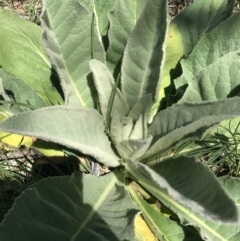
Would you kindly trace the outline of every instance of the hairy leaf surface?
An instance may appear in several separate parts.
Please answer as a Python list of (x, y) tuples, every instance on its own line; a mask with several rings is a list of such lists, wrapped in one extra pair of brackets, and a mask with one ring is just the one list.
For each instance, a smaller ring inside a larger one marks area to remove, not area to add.
[(109, 25), (109, 21), (107, 16), (107, 12), (111, 10), (113, 8), (115, 0), (100, 0), (102, 1), (96, 0), (81, 0), (81, 4), (86, 7), (89, 11), (89, 12), (94, 14), (95, 20), (95, 27), (98, 34), (99, 39), (101, 39), (101, 36), (103, 36), (107, 34), (108, 27)]
[[(109, 106), (109, 102), (115, 83), (112, 75), (108, 69), (107, 69), (106, 65), (101, 62), (97, 60), (92, 60), (88, 63), (90, 64), (90, 68), (93, 73), (95, 86), (97, 90), (102, 114), (105, 118), (106, 120)], [(117, 90), (114, 97), (112, 109), (117, 111), (121, 118), (125, 116), (126, 116), (129, 111), (129, 107), (127, 103), (119, 89), (117, 87)]]
[(110, 21), (110, 25), (108, 33), (110, 45), (107, 51), (107, 61), (108, 66), (113, 73), (116, 67), (118, 63), (120, 64), (127, 41), (127, 40), (135, 25), (139, 17), (146, 2), (146, 0), (131, 0), (133, 1), (125, 0), (116, 0), (114, 7), (108, 14), (109, 19)]
[(183, 75), (179, 78), (175, 80), (175, 84), (177, 88), (191, 81), (195, 81), (191, 79), (201, 70), (212, 64), (220, 58), (232, 52), (238, 52), (240, 48), (240, 44), (238, 40), (239, 36), (240, 20), (240, 13), (236, 13), (222, 23), (210, 33), (204, 36), (198, 43), (190, 55), (185, 59), (181, 59), (181, 64), (183, 71)]
[(147, 166), (131, 160), (127, 160), (127, 168), (133, 177), (137, 179), (139, 183), (143, 187), (165, 205), (178, 214), (178, 216), (183, 224), (192, 224), (201, 228), (201, 226), (205, 226), (204, 221), (206, 219), (214, 220), (220, 223), (237, 223), (239, 218), (237, 208), (233, 201), (224, 190), (211, 171), (205, 166), (194, 158), (179, 156), (181, 157), (168, 159), (160, 162), (150, 168)]
[(90, 23), (92, 22), (92, 15), (79, 1), (75, 0), (58, 1), (44, 0), (43, 3), (43, 11), (41, 19), (42, 20), (43, 32), (42, 40), (46, 50), (54, 67), (58, 73), (61, 79), (61, 83), (65, 98), (65, 103), (70, 106), (77, 107), (87, 107), (89, 108), (94, 106), (94, 101), (92, 95), (93, 87), (92, 80), (89, 75), (90, 71), (89, 62), (93, 57), (104, 62), (105, 56), (103, 48), (95, 30)]
[(167, 31), (167, 1), (160, 1), (148, 0), (128, 40), (124, 53), (121, 72), (122, 76), (122, 91), (130, 107), (133, 107), (136, 102), (143, 96), (151, 93), (154, 101), (157, 97), (159, 88), (160, 88), (159, 80), (164, 59), (165, 39)]
[(186, 137), (190, 134), (195, 133), (199, 129), (205, 127), (210, 127), (224, 120), (230, 119), (239, 116), (240, 112), (239, 107), (239, 97), (235, 97), (233, 98), (210, 102), (206, 101), (201, 103), (187, 103), (177, 104), (157, 114), (152, 124), (149, 128), (149, 134), (154, 137), (153, 143), (154, 143), (146, 153), (142, 159), (142, 161), (149, 161), (153, 158), (156, 158), (161, 152), (165, 151), (170, 148), (179, 141)]
[[(221, 241), (238, 241), (240, 238), (240, 227), (239, 223), (230, 225), (228, 224), (221, 224), (205, 219), (203, 219), (203, 225), (201, 229), (201, 234), (203, 238), (207, 238), (208, 240)], [(226, 176), (219, 179), (220, 182), (227, 192), (230, 197), (234, 200), (236, 205), (237, 205), (238, 211), (238, 215), (240, 215), (240, 193), (239, 189), (240, 181), (238, 178), (234, 178), (227, 176)], [(229, 208), (230, 207), (226, 206), (225, 210)]]
[(196, 102), (208, 100), (215, 100), (222, 99), (239, 95), (240, 91), (240, 83), (239, 78), (237, 72), (239, 72), (240, 60), (240, 52), (231, 52), (218, 59), (212, 64), (199, 71), (191, 80), (187, 89), (183, 97), (180, 102), (190, 101), (188, 102)]
[(108, 166), (117, 166), (119, 165), (117, 157), (112, 150), (108, 138), (104, 133), (103, 119), (95, 109), (75, 108), (60, 106), (56, 106), (54, 107), (49, 107), (40, 109), (33, 111), (15, 115), (9, 118), (4, 122), (0, 123), (0, 129), (7, 132), (36, 137), (36, 138), (60, 144), (69, 148), (79, 151), (84, 154), (90, 155), (98, 161)]
[[(35, 184), (25, 191), (16, 201), (14, 206), (0, 226), (1, 238), (2, 241), (17, 240), (21, 239), (26, 241), (39, 240), (59, 240), (63, 241), (74, 240), (103, 240), (101, 241), (135, 240), (134, 227), (134, 217), (137, 212), (137, 208), (132, 202), (122, 184), (113, 173), (97, 178), (91, 175), (87, 175), (76, 173), (69, 177), (57, 177), (45, 179)], [(14, 233), (12, 230), (12, 223), (14, 224)]]
[(211, 0), (207, 1), (203, 0), (198, 0), (188, 6), (170, 22), (169, 26), (166, 49), (166, 56), (161, 83), (161, 88), (159, 94), (159, 98), (160, 100), (165, 96), (164, 89), (165, 88), (170, 85), (171, 82), (170, 71), (175, 68), (179, 60), (185, 55), (189, 54), (193, 49), (203, 35), (211, 30), (224, 20), (229, 16), (234, 5), (234, 0), (227, 1), (217, 0)]

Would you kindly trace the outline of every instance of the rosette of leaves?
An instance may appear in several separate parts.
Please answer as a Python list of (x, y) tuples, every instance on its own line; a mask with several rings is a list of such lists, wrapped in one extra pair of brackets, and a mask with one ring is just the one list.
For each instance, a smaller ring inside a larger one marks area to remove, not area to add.
[[(165, 153), (185, 139), (199, 139), (220, 122), (240, 115), (238, 91), (239, 81), (235, 78), (239, 59), (238, 44), (239, 14), (231, 15), (234, 1), (211, 0), (207, 2), (200, 0), (188, 7), (171, 22), (168, 17), (167, 1), (149, 0), (134, 1), (120, 0), (113, 1), (53, 0), (44, 0), (41, 19), (42, 31), (42, 42), (52, 65), (59, 76), (62, 90), (64, 94), (65, 106), (46, 107), (14, 115), (0, 124), (1, 130), (37, 138), (62, 145), (91, 157), (103, 165), (115, 169), (112, 173), (99, 177), (76, 173), (70, 177), (58, 177), (46, 179), (35, 184), (21, 195), (0, 226), (1, 240), (40, 240), (44, 239), (51, 240), (135, 240), (134, 218), (139, 209), (158, 239), (163, 240), (239, 240), (240, 232), (238, 212), (239, 193), (235, 189), (239, 180), (227, 178), (220, 182), (207, 167), (194, 158), (185, 156), (168, 157)], [(179, 102), (169, 107), (165, 104), (174, 83), (178, 94)], [(179, 60), (182, 67), (182, 76), (173, 83), (173, 78), (179, 77)], [(15, 232), (9, 232), (15, 222)]]

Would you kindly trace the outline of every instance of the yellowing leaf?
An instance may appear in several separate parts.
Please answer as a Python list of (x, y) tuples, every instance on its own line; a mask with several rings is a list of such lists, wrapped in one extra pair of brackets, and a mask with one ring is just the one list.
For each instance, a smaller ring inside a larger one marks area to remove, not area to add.
[(46, 142), (39, 140), (38, 140), (33, 143), (32, 147), (36, 148), (37, 150), (43, 154), (48, 157), (61, 157), (65, 155), (59, 146), (59, 145), (50, 142)]
[(143, 218), (141, 214), (140, 214), (136, 216), (135, 221), (135, 228), (137, 239), (140, 241), (158, 241), (158, 240), (154, 234), (152, 232), (148, 225)]
[(161, 83), (161, 88), (159, 94), (159, 101), (165, 97), (164, 89), (169, 86), (171, 82), (170, 73), (171, 69), (174, 69), (176, 66), (181, 57), (185, 54), (184, 45), (182, 41), (182, 36), (177, 26), (173, 21), (169, 25), (167, 41), (166, 52), (166, 57), (163, 72)]
[[(11, 146), (17, 148), (23, 145), (31, 146), (34, 140), (34, 138), (26, 136), (19, 135), (17, 134), (13, 134), (1, 131), (0, 134), (0, 141), (3, 143), (0, 143), (0, 148), (7, 150), (10, 150), (11, 148)], [(4, 145), (5, 144), (7, 145)]]

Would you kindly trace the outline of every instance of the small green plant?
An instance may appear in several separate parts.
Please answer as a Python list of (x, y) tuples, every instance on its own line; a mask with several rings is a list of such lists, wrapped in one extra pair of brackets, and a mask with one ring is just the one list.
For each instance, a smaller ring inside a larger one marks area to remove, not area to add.
[[(212, 0), (207, 2), (200, 0), (188, 7), (172, 21), (168, 20), (167, 1), (145, 0), (134, 2), (125, 0), (107, 1), (82, 1), (72, 0), (62, 1), (44, 0), (41, 19), (42, 29), (42, 41), (47, 57), (40, 42), (36, 36), (40, 36), (40, 27), (28, 25), (23, 26), (19, 30), (4, 28), (0, 32), (0, 36), (3, 40), (14, 36), (15, 42), (24, 43), (25, 49), (18, 52), (24, 55), (24, 63), (6, 48), (0, 45), (0, 63), (3, 68), (0, 73), (2, 97), (6, 102), (1, 105), (0, 112), (4, 121), (0, 125), (1, 130), (56, 143), (92, 158), (105, 175), (99, 177), (77, 173), (69, 177), (56, 177), (43, 180), (30, 187), (19, 197), (0, 226), (1, 240), (77, 240), (135, 240), (134, 219), (139, 210), (159, 240), (200, 240), (204, 239), (213, 240), (239, 240), (240, 231), (237, 203), (239, 199), (237, 189), (240, 180), (228, 177), (218, 180), (211, 171), (194, 157), (180, 155), (174, 158), (166, 156), (160, 161), (162, 155), (183, 142), (188, 140), (197, 141), (207, 135), (219, 122), (239, 116), (239, 80), (236, 76), (239, 64), (239, 14), (231, 15), (235, 1)], [(16, 22), (15, 16), (3, 11), (0, 17), (5, 15), (1, 21)], [(15, 232), (9, 232), (15, 222)], [(14, 68), (19, 61), (21, 68)], [(62, 89), (64, 101), (60, 98)], [(108, 167), (112, 171), (106, 175)], [(204, 18), (207, 12), (209, 18)], [(55, 76), (55, 82), (51, 81)]]

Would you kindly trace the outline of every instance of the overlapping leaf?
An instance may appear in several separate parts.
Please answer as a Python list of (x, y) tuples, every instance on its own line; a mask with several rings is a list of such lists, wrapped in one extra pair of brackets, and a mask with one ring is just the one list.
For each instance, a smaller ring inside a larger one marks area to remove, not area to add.
[[(41, 32), (41, 28), (35, 24), (20, 18), (18, 15), (8, 10), (0, 9), (0, 65), (10, 74), (21, 80), (27, 89), (33, 88), (37, 92), (47, 105), (62, 103), (62, 99), (51, 82), (52, 77), (51, 64), (48, 57), (47, 57), (40, 41)], [(16, 92), (17, 95), (23, 94)], [(24, 92), (24, 96), (26, 95), (25, 90)]]
[(92, 97), (93, 86), (91, 78), (89, 76), (90, 71), (89, 62), (93, 57), (104, 62), (105, 56), (102, 44), (99, 39), (95, 30), (92, 26), (92, 15), (78, 0), (68, 0), (60, 2), (58, 1), (44, 0), (43, 3), (42, 25), (44, 30), (42, 39), (46, 50), (54, 67), (60, 76), (66, 104), (75, 107), (87, 107), (89, 108), (94, 106), (94, 97)]
[(167, 30), (167, 1), (160, 1), (148, 0), (128, 40), (124, 53), (121, 72), (122, 76), (122, 91), (130, 107), (133, 107), (136, 102), (143, 96), (151, 93), (154, 101), (157, 97), (159, 88), (160, 88), (159, 80), (164, 59), (165, 41)]
[[(240, 45), (238, 40), (239, 36), (239, 32), (238, 30), (240, 26), (240, 14), (237, 13), (222, 23), (209, 34), (205, 35), (198, 43), (192, 52), (187, 58), (182, 60), (181, 63), (183, 71), (183, 75), (179, 78), (175, 80), (175, 84), (177, 88), (185, 84), (195, 80), (191, 78), (197, 75), (199, 71), (204, 70), (208, 66), (212, 64), (220, 58), (232, 52), (238, 52), (240, 48)], [(225, 86), (230, 84), (226, 81)]]
[[(209, 240), (224, 241), (238, 241), (240, 238), (240, 227), (239, 223), (230, 225), (228, 224), (221, 224), (205, 219), (203, 219), (203, 224), (201, 228), (201, 234), (204, 238)], [(230, 197), (234, 200), (236, 205), (237, 205), (238, 210), (237, 212), (239, 216), (240, 214), (240, 193), (239, 189), (240, 181), (238, 178), (234, 178), (227, 176), (224, 177), (219, 179), (220, 182), (227, 192)], [(229, 206), (225, 206), (225, 210), (228, 210)]]
[(110, 142), (104, 132), (103, 118), (94, 109), (75, 108), (60, 106), (53, 107), (49, 107), (40, 109), (33, 111), (15, 115), (9, 118), (4, 122), (0, 123), (0, 130), (12, 133), (36, 137), (36, 138), (56, 143), (78, 151), (91, 156), (100, 162), (108, 166), (117, 166), (119, 165), (117, 156), (114, 153), (110, 146)]
[(110, 27), (108, 33), (110, 45), (107, 51), (107, 61), (108, 66), (113, 73), (118, 63), (120, 64), (127, 41), (127, 40), (135, 25), (139, 17), (146, 2), (146, 0), (134, 0), (130, 1), (126, 0), (116, 0), (114, 7), (108, 14), (110, 22)]
[[(35, 184), (18, 198), (14, 206), (0, 226), (1, 237), (1, 241), (18, 240), (20, 236), (24, 241), (37, 240), (49, 240), (101, 240), (106, 241), (131, 240), (135, 240), (134, 225), (134, 217), (137, 212), (137, 208), (132, 202), (125, 190), (122, 184), (113, 173), (99, 178), (89, 175), (84, 175), (79, 173), (75, 173), (70, 177), (58, 177), (46, 179)], [(14, 232), (12, 232), (12, 225), (14, 222)]]
[[(127, 169), (131, 174), (139, 183), (143, 187), (161, 202), (176, 213), (183, 224), (191, 224), (200, 228), (206, 228), (205, 220), (207, 219), (216, 221), (219, 223), (237, 223), (239, 219), (237, 208), (234, 202), (229, 197), (211, 171), (201, 163), (192, 158), (191, 158), (181, 156), (177, 158), (168, 159), (157, 164), (151, 168), (138, 162), (127, 160)], [(211, 227), (206, 227), (210, 230), (214, 232)]]
[[(112, 75), (105, 65), (101, 62), (96, 60), (92, 60), (88, 63), (90, 64), (90, 68), (92, 72), (93, 73), (95, 86), (97, 90), (98, 94), (98, 98), (100, 103), (101, 111), (106, 120), (107, 118), (108, 108), (110, 108), (109, 105), (111, 95), (114, 88), (115, 83)], [(119, 89), (117, 88), (116, 92), (113, 98), (114, 98), (113, 103), (112, 109), (117, 111), (121, 118), (125, 116), (126, 116), (129, 111), (129, 107), (127, 103)]]
[(113, 8), (115, 0), (100, 0), (102, 1), (94, 0), (84, 0), (80, 2), (89, 10), (89, 12), (93, 13), (96, 19), (95, 24), (95, 25), (99, 38), (102, 38), (99, 36), (103, 36), (106, 35), (108, 29), (109, 23), (108, 17), (107, 16), (107, 12), (111, 10)]
[(183, 97), (180, 102), (190, 101), (188, 102), (195, 102), (207, 100), (215, 100), (222, 99), (239, 95), (240, 91), (240, 82), (238, 76), (239, 69), (240, 61), (240, 52), (232, 52), (227, 54), (222, 57), (217, 59), (214, 63), (208, 66), (197, 73), (194, 78), (192, 78), (186, 91)]
[(164, 88), (170, 85), (171, 82), (170, 71), (175, 68), (180, 59), (185, 55), (189, 54), (193, 49), (200, 39), (205, 33), (210, 31), (228, 17), (229, 17), (234, 4), (234, 0), (227, 1), (217, 0), (211, 0), (207, 1), (203, 0), (199, 0), (188, 6), (170, 22), (169, 26), (166, 49), (166, 56), (160, 90), (159, 99), (163, 98), (165, 94), (164, 92)]
[(165, 151), (190, 134), (195, 133), (200, 129), (205, 127), (209, 127), (222, 121), (236, 117), (240, 115), (239, 104), (238, 106), (239, 97), (234, 97), (234, 98), (216, 101), (217, 102), (210, 102), (206, 101), (201, 103), (184, 103), (175, 105), (165, 110), (160, 112), (155, 118), (152, 124), (149, 128), (149, 134), (154, 136), (153, 144), (143, 157), (141, 161), (149, 161), (153, 158), (156, 158), (161, 152)]
[(198, 233), (189, 227), (185, 226), (185, 227), (180, 225), (174, 221), (172, 220), (167, 216), (156, 210), (147, 203), (141, 196), (136, 193), (130, 185), (127, 188), (135, 202), (137, 203), (142, 212), (143, 217), (147, 220), (148, 224), (154, 232), (156, 236), (157, 236), (159, 240), (173, 241), (177, 241), (186, 239), (189, 241), (202, 241)]
[(34, 89), (34, 87), (28, 85), (22, 80), (18, 78), (15, 78), (9, 75), (1, 68), (0, 69), (0, 77), (2, 80), (2, 86), (4, 93), (1, 93), (2, 96), (4, 100), (9, 102), (3, 103), (5, 102), (1, 103), (0, 109), (3, 113), (2, 114), (4, 115), (4, 112), (8, 112), (10, 114), (18, 113), (27, 110), (40, 108), (46, 106), (45, 102), (43, 100), (39, 95)]

